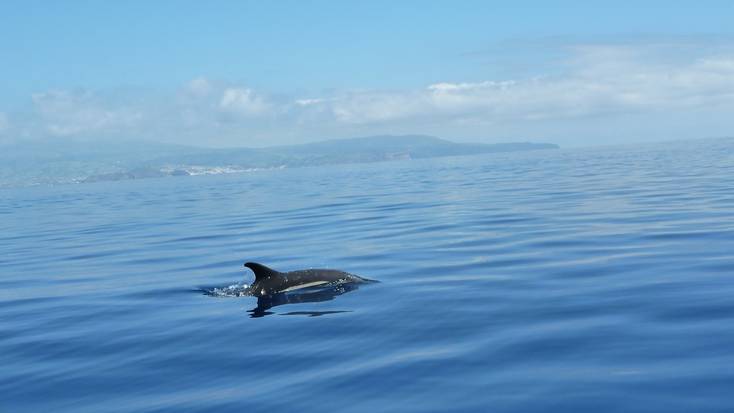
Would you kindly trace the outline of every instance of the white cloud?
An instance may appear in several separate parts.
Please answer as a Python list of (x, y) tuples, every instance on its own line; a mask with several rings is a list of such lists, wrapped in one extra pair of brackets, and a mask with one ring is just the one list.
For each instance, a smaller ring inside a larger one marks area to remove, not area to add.
[(185, 91), (192, 95), (196, 97), (205, 97), (209, 95), (214, 91), (214, 87), (209, 80), (203, 77), (199, 77), (191, 80), (185, 87)]
[(427, 115), (432, 109), (423, 94), (410, 91), (400, 92), (382, 92), (369, 91), (365, 92), (356, 92), (345, 94), (333, 99), (324, 100), (333, 116), (335, 121), (344, 123), (357, 124), (381, 123)]
[(325, 102), (326, 100), (327, 99), (319, 98), (306, 98), (304, 99), (297, 99), (296, 98), (295, 103), (300, 106), (308, 106), (320, 104)]
[(32, 99), (38, 114), (41, 118), (47, 131), (52, 135), (65, 136), (84, 134), (95, 132), (109, 133), (122, 132), (134, 126), (142, 119), (141, 108), (125, 107), (116, 107), (90, 92), (75, 92), (58, 90), (34, 94)]
[(224, 112), (249, 117), (254, 117), (269, 114), (273, 108), (270, 103), (266, 102), (264, 98), (254, 93), (251, 89), (243, 88), (229, 88), (224, 90), (220, 101), (219, 106)]
[(574, 58), (569, 62), (570, 68), (564, 75), (512, 80), (450, 83), (445, 82), (429, 85), (422, 90), (389, 92), (365, 91), (342, 95), (338, 99), (324, 100), (322, 104), (329, 105), (336, 121), (348, 123), (383, 123), (406, 119), (424, 118), (484, 122), (507, 122), (557, 118), (562, 119), (610, 114), (704, 107), (708, 105), (734, 104), (734, 56), (717, 56), (673, 64), (659, 64), (644, 61), (635, 51), (627, 47), (600, 47), (579, 48)]

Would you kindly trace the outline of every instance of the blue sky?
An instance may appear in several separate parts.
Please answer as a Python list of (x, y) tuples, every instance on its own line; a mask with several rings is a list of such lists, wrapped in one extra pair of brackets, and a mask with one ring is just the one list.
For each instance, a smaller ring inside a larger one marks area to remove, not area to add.
[(385, 133), (422, 133), (470, 141), (546, 140), (568, 145), (589, 145), (734, 135), (730, 114), (734, 107), (734, 1), (679, 1), (636, 2), (540, 1), (344, 2), (328, 1), (234, 2), (61, 2), (7, 1), (0, 3), (0, 93), (0, 141), (43, 138), (66, 139), (145, 139), (208, 146), (256, 146)]

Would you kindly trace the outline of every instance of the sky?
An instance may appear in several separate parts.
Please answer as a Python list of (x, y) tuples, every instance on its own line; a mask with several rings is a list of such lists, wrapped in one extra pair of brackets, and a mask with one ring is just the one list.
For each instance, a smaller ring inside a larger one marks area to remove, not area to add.
[(734, 2), (728, 1), (392, 1), (127, 1), (123, 2), (69, 1), (50, 2), (6, 0), (0, 3), (0, 143), (87, 140), (145, 140), (201, 146), (266, 146), (382, 134), (428, 134), (453, 140), (478, 142), (543, 141), (568, 146), (586, 146), (728, 136), (734, 135)]

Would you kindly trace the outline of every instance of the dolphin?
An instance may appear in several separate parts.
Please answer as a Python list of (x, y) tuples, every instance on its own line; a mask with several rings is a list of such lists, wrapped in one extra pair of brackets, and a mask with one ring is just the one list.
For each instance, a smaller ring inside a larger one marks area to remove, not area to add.
[(329, 269), (311, 269), (286, 272), (280, 272), (258, 263), (248, 262), (243, 265), (252, 270), (255, 276), (255, 280), (250, 287), (250, 294), (260, 297), (271, 296), (276, 294), (285, 293), (306, 288), (322, 287), (327, 287), (348, 284), (356, 284), (373, 283), (378, 281), (368, 279), (342, 271)]

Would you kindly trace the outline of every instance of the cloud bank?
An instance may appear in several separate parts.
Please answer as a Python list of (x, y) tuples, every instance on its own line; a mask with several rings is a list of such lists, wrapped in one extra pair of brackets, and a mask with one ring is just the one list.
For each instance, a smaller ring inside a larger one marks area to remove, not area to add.
[[(169, 94), (130, 93), (123, 96), (87, 90), (55, 90), (36, 93), (31, 97), (33, 109), (25, 118), (22, 135), (113, 137), (159, 140), (207, 146), (238, 145), (260, 146), (359, 134), (406, 132), (432, 133), (492, 140), (524, 136), (541, 139), (566, 134), (583, 133), (583, 143), (610, 143), (594, 141), (593, 128), (588, 127), (590, 121), (598, 122), (600, 128), (619, 124), (620, 119), (633, 116), (637, 123), (671, 118), (670, 134), (680, 129), (675, 120), (681, 113), (722, 113), (715, 131), (700, 127), (701, 136), (728, 132), (720, 129), (729, 125), (723, 114), (734, 111), (734, 54), (725, 49), (692, 56), (671, 56), (649, 46), (619, 45), (578, 45), (569, 48), (568, 57), (546, 75), (512, 79), (490, 79), (475, 81), (442, 81), (414, 89), (392, 90), (341, 90), (304, 94), (276, 95), (244, 85), (218, 81), (201, 76)], [(8, 133), (12, 118), (0, 112), (0, 133)], [(689, 120), (686, 127), (692, 130), (697, 126)], [(621, 125), (635, 131), (635, 123)], [(588, 125), (575, 131), (573, 125)]]
[(32, 95), (32, 100), (39, 120), (51, 135), (60, 136), (68, 136), (86, 133), (113, 133), (121, 131), (125, 131), (138, 126), (143, 119), (143, 108), (130, 105), (115, 105), (102, 99), (91, 92), (55, 90)]

